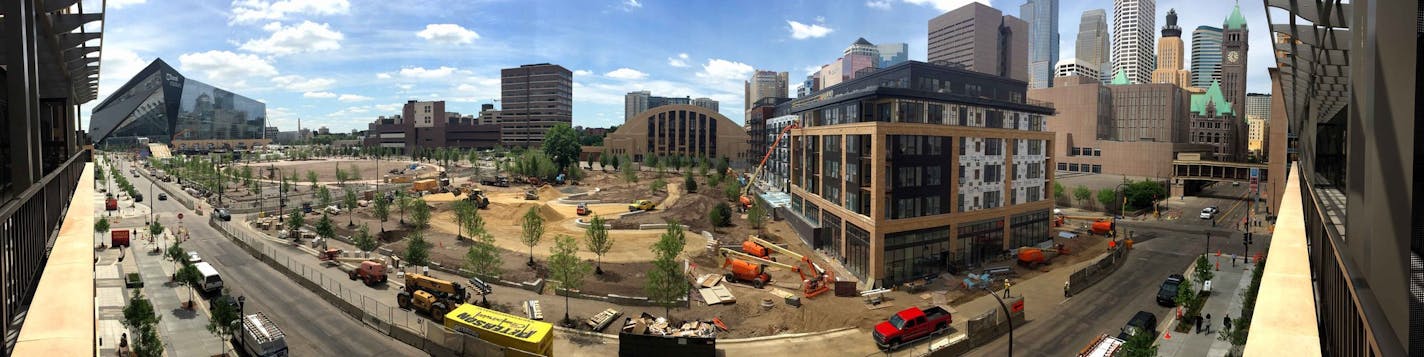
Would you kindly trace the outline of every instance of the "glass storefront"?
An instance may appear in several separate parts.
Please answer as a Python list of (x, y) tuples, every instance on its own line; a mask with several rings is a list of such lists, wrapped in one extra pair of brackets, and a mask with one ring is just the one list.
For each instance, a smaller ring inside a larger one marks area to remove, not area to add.
[(998, 218), (962, 224), (957, 227), (957, 240), (959, 248), (952, 262), (956, 266), (969, 267), (978, 266), (988, 259), (1003, 253), (1004, 219)]
[(945, 226), (918, 230), (887, 234), (885, 238), (885, 283), (890, 284), (896, 284), (916, 278), (945, 271), (950, 257), (949, 250), (949, 227)]
[(1011, 232), (1013, 244), (1011, 247), (1016, 247), (1033, 246), (1051, 239), (1049, 228), (1050, 214), (1050, 210), (1042, 210), (1014, 216), (1011, 219)]

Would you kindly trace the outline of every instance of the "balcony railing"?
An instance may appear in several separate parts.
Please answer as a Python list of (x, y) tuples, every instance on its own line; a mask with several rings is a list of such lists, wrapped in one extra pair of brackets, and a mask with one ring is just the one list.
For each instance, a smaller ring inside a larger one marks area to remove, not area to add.
[(1269, 256), (1263, 273), (1252, 319), (1250, 323), (1249, 336), (1244, 352), (1244, 356), (1288, 356), (1299, 357), (1320, 356), (1322, 352), (1315, 297), (1312, 281), (1310, 259), (1310, 249), (1305, 224), (1305, 217), (1299, 172), (1289, 172), (1269, 250)]
[[(0, 328), (3, 332), (5, 356), (72, 356), (93, 354), (95, 324), (93, 309), (92, 181), (93, 177), (87, 168), (90, 152), (82, 151), (0, 208), (0, 297), (4, 299), (0, 306)], [(31, 301), (43, 301), (44, 309), (32, 309)], [(77, 191), (89, 192), (77, 200), (73, 200)]]

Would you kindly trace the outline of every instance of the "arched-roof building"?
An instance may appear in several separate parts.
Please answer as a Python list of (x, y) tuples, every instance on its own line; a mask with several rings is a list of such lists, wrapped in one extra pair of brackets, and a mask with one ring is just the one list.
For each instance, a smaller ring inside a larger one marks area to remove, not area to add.
[(642, 161), (645, 156), (652, 155), (664, 156), (677, 155), (714, 158), (726, 157), (735, 162), (739, 159), (744, 159), (749, 147), (749, 137), (742, 127), (716, 111), (692, 105), (668, 105), (650, 109), (632, 116), (616, 131), (605, 138), (605, 155), (629, 156), (636, 161)]

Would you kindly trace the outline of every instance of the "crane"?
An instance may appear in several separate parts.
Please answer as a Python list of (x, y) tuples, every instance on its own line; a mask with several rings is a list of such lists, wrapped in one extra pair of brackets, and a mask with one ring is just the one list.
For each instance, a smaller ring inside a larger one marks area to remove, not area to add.
[(756, 179), (764, 167), (771, 154), (775, 151), (778, 146), (780, 141), (789, 134), (792, 129), (799, 129), (799, 121), (792, 121), (790, 124), (783, 128), (769, 147), (763, 158), (754, 170), (742, 190), (740, 198), (740, 202), (744, 208), (750, 208), (754, 201), (750, 195), (750, 191)]

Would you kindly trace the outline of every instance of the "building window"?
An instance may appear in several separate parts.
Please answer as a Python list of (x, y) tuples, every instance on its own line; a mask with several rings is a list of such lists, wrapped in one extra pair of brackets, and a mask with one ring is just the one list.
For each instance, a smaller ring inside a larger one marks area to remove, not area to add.
[(1003, 242), (1004, 228), (1004, 220), (1000, 218), (962, 224), (957, 227), (958, 249), (949, 261), (951, 265), (962, 267), (976, 266), (982, 263), (988, 258), (996, 256), (1004, 252)]
[(869, 266), (870, 246), (870, 238), (868, 232), (853, 224), (846, 223), (845, 229), (846, 250), (841, 259), (845, 264), (846, 268), (859, 278), (864, 279), (867, 277), (867, 270)]
[(1057, 163), (1057, 170), (1060, 171), (1068, 171), (1068, 165), (1069, 164), (1060, 162), (1061, 163)]
[(1093, 165), (1092, 166), (1092, 173), (1102, 173), (1102, 166), (1100, 165), (1095, 164)]
[(949, 227), (937, 227), (925, 229), (887, 234), (885, 238), (885, 260), (886, 284), (891, 285), (928, 275), (943, 272), (947, 267), (949, 256)]

